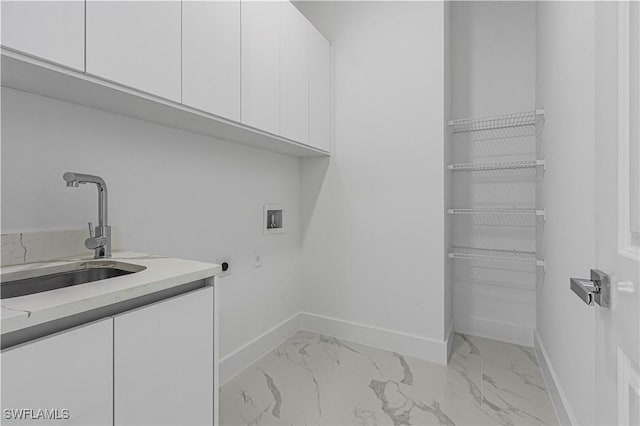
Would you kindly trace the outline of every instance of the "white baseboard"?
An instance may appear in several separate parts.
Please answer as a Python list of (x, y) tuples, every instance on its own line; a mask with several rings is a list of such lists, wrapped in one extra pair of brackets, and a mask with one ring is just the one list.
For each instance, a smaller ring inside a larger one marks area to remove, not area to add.
[(534, 329), (529, 327), (490, 320), (458, 316), (454, 316), (454, 328), (456, 332), (517, 344), (531, 347), (533, 344), (533, 335)]
[(447, 365), (453, 351), (454, 333), (455, 333), (453, 321), (451, 321), (450, 324), (449, 328), (449, 332), (446, 334), (447, 338), (446, 342), (447, 354)]
[(549, 359), (538, 332), (536, 330), (534, 340), (534, 347), (547, 389), (556, 413), (560, 425), (578, 425), (577, 421), (569, 405), (564, 391), (561, 386), (556, 373)]
[(260, 359), (265, 355), (278, 346), (301, 329), (301, 314), (297, 313), (264, 333), (233, 352), (227, 355), (219, 361), (219, 374), (220, 376), (219, 385), (222, 386), (232, 378)]
[(410, 356), (442, 364), (446, 364), (451, 351), (453, 339), (453, 326), (449, 330), (446, 341), (438, 341), (400, 332), (383, 329), (308, 313), (297, 313), (220, 360), (219, 365), (220, 387), (278, 346), (300, 330), (307, 330), (358, 343), (404, 354)]
[(301, 313), (301, 324), (303, 329), (320, 333), (361, 344), (391, 351), (445, 365), (448, 360), (448, 350), (449, 342), (452, 338), (442, 341), (435, 340), (396, 331), (379, 328), (309, 313)]

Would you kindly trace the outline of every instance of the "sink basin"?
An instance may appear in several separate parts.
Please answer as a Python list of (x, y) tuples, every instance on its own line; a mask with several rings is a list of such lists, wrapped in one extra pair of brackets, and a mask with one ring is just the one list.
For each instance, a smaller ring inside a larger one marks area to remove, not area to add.
[(103, 280), (131, 274), (144, 270), (147, 267), (116, 261), (89, 261), (45, 268), (38, 268), (31, 270), (3, 274), (0, 279), (0, 299), (5, 299), (39, 293)]

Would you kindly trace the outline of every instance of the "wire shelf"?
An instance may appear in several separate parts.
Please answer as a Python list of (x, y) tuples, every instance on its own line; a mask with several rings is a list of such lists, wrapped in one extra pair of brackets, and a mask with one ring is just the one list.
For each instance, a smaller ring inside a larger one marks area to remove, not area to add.
[(452, 251), (448, 253), (448, 257), (452, 259), (469, 260), (480, 260), (512, 263), (534, 265), (538, 267), (546, 267), (545, 261), (537, 258), (535, 252), (512, 250), (494, 250), (477, 248), (453, 247)]
[(487, 280), (467, 279), (458, 277), (454, 277), (455, 285), (474, 286), (480, 286), (484, 287), (488, 286), (492, 287), (505, 288), (525, 290), (535, 290), (536, 288), (535, 282), (528, 284), (520, 284), (513, 282), (506, 282), (491, 280)]
[(473, 214), (496, 215), (516, 215), (539, 216), (545, 216), (545, 209), (530, 209), (508, 208), (452, 208), (447, 210), (448, 214)]
[(474, 163), (452, 164), (447, 166), (448, 170), (455, 171), (486, 171), (495, 170), (518, 169), (527, 169), (541, 167), (545, 168), (545, 160), (532, 160), (530, 161), (498, 162), (499, 163)]
[(530, 111), (493, 116), (489, 116), (452, 120), (448, 122), (448, 127), (450, 131), (454, 133), (479, 131), (512, 127), (535, 126), (544, 121), (544, 110)]

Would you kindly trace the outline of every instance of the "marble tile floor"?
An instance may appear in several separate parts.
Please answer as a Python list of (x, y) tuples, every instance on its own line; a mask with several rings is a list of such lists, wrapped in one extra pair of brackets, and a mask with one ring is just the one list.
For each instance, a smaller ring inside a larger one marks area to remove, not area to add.
[(527, 425), (557, 425), (557, 420), (532, 348), (459, 334), (455, 334), (452, 356), (448, 367), (383, 350), (361, 345), (306, 331), (301, 331), (224, 385), (220, 393), (220, 423), (225, 426), (246, 425)]

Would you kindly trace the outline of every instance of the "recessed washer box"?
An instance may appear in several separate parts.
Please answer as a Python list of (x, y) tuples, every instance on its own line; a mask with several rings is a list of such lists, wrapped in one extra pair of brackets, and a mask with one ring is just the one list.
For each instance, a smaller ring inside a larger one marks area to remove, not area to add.
[(281, 234), (285, 232), (285, 219), (284, 210), (281, 205), (271, 204), (265, 204), (264, 207), (263, 223), (263, 227), (264, 235), (277, 234)]

